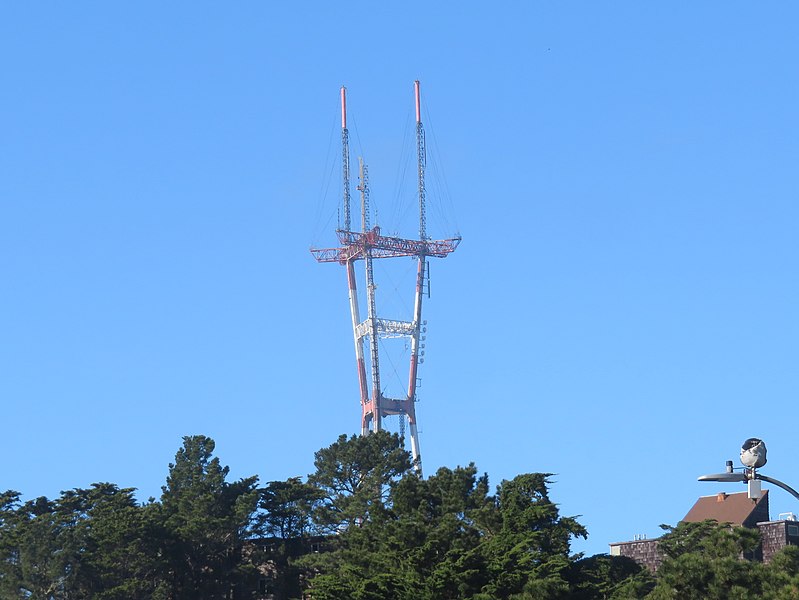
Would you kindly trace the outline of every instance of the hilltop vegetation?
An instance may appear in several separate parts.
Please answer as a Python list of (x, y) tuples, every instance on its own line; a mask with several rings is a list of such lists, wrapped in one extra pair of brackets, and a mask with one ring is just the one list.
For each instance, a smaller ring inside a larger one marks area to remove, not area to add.
[[(303, 588), (316, 600), (578, 599), (623, 598), (799, 598), (799, 552), (789, 547), (769, 565), (743, 561), (738, 557), (757, 543), (757, 533), (708, 523), (681, 525), (671, 530), (660, 544), (667, 556), (657, 578), (628, 559), (601, 555), (585, 558), (570, 553), (570, 540), (589, 535), (576, 518), (561, 516), (549, 495), (550, 476), (540, 473), (521, 474), (491, 490), (487, 475), (479, 475), (475, 465), (442, 468), (425, 480), (417, 478), (399, 437), (383, 432), (364, 437), (341, 437), (315, 454), (315, 471), (304, 481), (297, 477), (260, 486), (255, 476), (228, 483), (228, 471), (214, 455), (214, 441), (204, 436), (185, 437), (157, 501), (137, 502), (133, 490), (105, 482), (64, 492), (56, 499), (39, 498), (23, 502), (18, 491), (0, 494), (0, 596), (4, 599), (65, 600), (178, 600), (300, 597)], [(323, 552), (301, 552), (302, 540), (324, 540)]]

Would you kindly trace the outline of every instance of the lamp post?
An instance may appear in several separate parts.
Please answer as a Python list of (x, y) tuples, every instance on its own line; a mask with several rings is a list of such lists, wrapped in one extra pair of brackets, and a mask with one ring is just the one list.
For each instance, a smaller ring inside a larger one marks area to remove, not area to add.
[(760, 482), (765, 481), (781, 488), (792, 494), (795, 498), (799, 499), (799, 493), (788, 485), (776, 479), (761, 474), (756, 470), (766, 464), (766, 447), (762, 440), (755, 438), (749, 438), (744, 443), (741, 450), (741, 461), (744, 466), (741, 472), (734, 472), (732, 460), (726, 460), (726, 471), (722, 473), (699, 476), (698, 481), (727, 482), (739, 482), (746, 483), (748, 488), (748, 497), (752, 499), (758, 499), (762, 496)]

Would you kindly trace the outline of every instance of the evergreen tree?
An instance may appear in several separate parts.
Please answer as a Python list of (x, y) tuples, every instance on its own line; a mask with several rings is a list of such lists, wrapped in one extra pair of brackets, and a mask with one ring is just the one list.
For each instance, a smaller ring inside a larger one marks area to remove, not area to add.
[(20, 501), (20, 492), (9, 490), (0, 494), (0, 598), (20, 598), (20, 590), (23, 586), (20, 551), (21, 527), (19, 511)]
[(8, 598), (30, 598), (34, 600), (66, 600), (73, 597), (72, 592), (79, 567), (78, 546), (75, 540), (74, 517), (64, 503), (53, 502), (43, 497), (20, 504), (17, 492), (7, 492), (4, 496), (3, 530), (2, 535), (3, 563), (0, 587)]
[(321, 492), (316, 486), (308, 483), (303, 483), (299, 477), (294, 477), (284, 481), (271, 481), (261, 491), (258, 505), (260, 512), (257, 518), (259, 534), (284, 539), (299, 538), (307, 535), (313, 531), (313, 526), (311, 516), (315, 504), (320, 500)]
[(219, 459), (212, 456), (215, 446), (214, 441), (206, 436), (187, 436), (173, 463), (169, 465), (169, 473), (166, 484), (162, 489), (161, 506), (164, 528), (162, 548), (168, 564), (161, 593), (170, 600), (225, 599), (237, 597), (251, 567), (243, 557), (243, 549), (258, 499), (257, 477), (251, 477), (231, 483), (225, 481), (230, 469), (221, 466)]
[(352, 525), (362, 523), (379, 515), (384, 508), (390, 484), (408, 472), (411, 467), (410, 455), (403, 447), (402, 439), (397, 435), (382, 431), (363, 436), (351, 436), (341, 435), (334, 444), (315, 453), (315, 472), (309, 476), (308, 482), (319, 490), (320, 500), (313, 513), (314, 519), (321, 530), (330, 533), (341, 531)]
[(670, 598), (721, 600), (763, 597), (764, 579), (767, 575), (767, 568), (761, 563), (743, 559), (744, 555), (752, 555), (759, 544), (759, 531), (708, 521), (696, 523), (681, 523), (675, 527), (663, 526), (669, 532), (660, 539), (659, 548), (666, 556), (657, 573), (657, 585), (648, 597), (654, 600)]
[(87, 489), (76, 489), (62, 493), (56, 504), (60, 512), (68, 518), (70, 535), (66, 539), (71, 541), (74, 564), (70, 565), (69, 597), (102, 600), (123, 600), (149, 597), (154, 589), (154, 584), (160, 565), (157, 555), (158, 523), (152, 519), (152, 507), (137, 505), (132, 488), (121, 489), (110, 483), (98, 483)]
[(774, 555), (765, 569), (762, 592), (764, 598), (779, 600), (799, 600), (799, 546), (787, 546)]
[(140, 505), (136, 502), (133, 488), (119, 489), (115, 484), (93, 484), (92, 489), (85, 492), (87, 507), (87, 517), (82, 524), (83, 531), (81, 535), (84, 546), (82, 565), (85, 572), (86, 598), (101, 600), (126, 600), (151, 597), (156, 588), (159, 574), (165, 567), (158, 553), (159, 543), (163, 530), (159, 506), (153, 503)]
[[(0, 493), (0, 597), (4, 600), (233, 600), (253, 597), (256, 581), (269, 565), (282, 589), (299, 596), (301, 579), (310, 577), (313, 600), (530, 600), (534, 599), (615, 600), (642, 598), (799, 600), (799, 548), (789, 547), (776, 554), (768, 565), (749, 560), (757, 551), (759, 532), (714, 522), (683, 523), (668, 530), (659, 543), (665, 558), (656, 576), (626, 558), (599, 555), (584, 559), (570, 553), (571, 539), (588, 535), (575, 517), (563, 517), (550, 498), (548, 474), (523, 474), (501, 483), (491, 495), (487, 475), (478, 476), (476, 466), (442, 468), (425, 481), (412, 472), (410, 458), (398, 436), (380, 432), (366, 436), (343, 437), (316, 453), (316, 470), (304, 484), (299, 478), (271, 482), (258, 490), (255, 476), (228, 483), (229, 470), (214, 455), (214, 441), (204, 436), (186, 436), (170, 469), (160, 502), (136, 503), (133, 489), (104, 482), (63, 492), (54, 501), (43, 497), (23, 502), (16, 491)], [(306, 536), (327, 531), (326, 545), (333, 551), (310, 554), (297, 561)], [(257, 543), (253, 536), (268, 536), (269, 544)]]
[[(326, 481), (326, 503), (322, 506), (325, 523), (348, 524), (338, 529), (338, 545), (332, 553), (308, 558), (304, 563), (318, 572), (310, 584), (313, 600), (351, 599), (356, 600), (428, 600), (538, 598), (569, 597), (570, 538), (586, 535), (584, 528), (573, 518), (561, 517), (548, 495), (546, 474), (527, 474), (501, 484), (495, 497), (489, 495), (487, 476), (478, 477), (474, 465), (452, 469), (443, 468), (425, 481), (408, 472), (400, 480), (395, 479), (398, 470), (387, 467), (387, 461), (371, 459), (376, 469), (367, 477), (359, 470), (350, 468), (353, 456), (362, 456), (364, 445), (355, 441), (368, 438), (340, 438), (336, 444), (317, 454), (319, 471), (310, 477), (312, 482)], [(398, 439), (389, 444), (374, 444), (383, 451), (377, 456), (390, 456)], [(362, 492), (367, 498), (352, 501)]]
[(520, 475), (509, 481), (503, 481), (498, 488), (496, 503), (502, 524), (499, 532), (488, 540), (484, 546), (484, 551), (487, 557), (489, 580), (482, 590), (486, 597), (497, 598), (549, 598), (568, 597), (569, 585), (565, 576), (573, 558), (569, 554), (571, 537), (587, 537), (586, 529), (571, 517), (561, 517), (556, 505), (548, 498), (548, 474), (533, 473)]
[(572, 563), (566, 574), (569, 585), (568, 599), (573, 600), (605, 600), (609, 599), (626, 600), (645, 597), (652, 589), (655, 582), (654, 577), (647, 568), (643, 567), (630, 558), (623, 556), (610, 556), (606, 554), (600, 554), (580, 559)]

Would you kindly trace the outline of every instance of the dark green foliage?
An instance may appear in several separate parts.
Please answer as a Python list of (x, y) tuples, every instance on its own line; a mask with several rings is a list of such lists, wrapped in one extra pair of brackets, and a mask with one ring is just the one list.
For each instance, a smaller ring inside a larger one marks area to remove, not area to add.
[(773, 556), (768, 566), (762, 589), (764, 598), (773, 598), (777, 600), (799, 600), (799, 547), (793, 546), (788, 546)]
[(19, 503), (19, 493), (9, 491), (3, 494), (3, 530), (1, 547), (3, 552), (1, 583), (4, 598), (31, 598), (35, 599), (64, 598), (67, 589), (71, 587), (70, 574), (74, 565), (74, 546), (72, 533), (68, 528), (62, 515), (57, 512), (56, 503), (40, 498), (23, 503)]
[[(214, 441), (204, 436), (186, 437), (171, 465), (161, 499), (139, 506), (131, 490), (104, 483), (65, 492), (56, 500), (41, 498), (22, 503), (16, 491), (0, 495), (0, 598), (54, 600), (161, 600), (250, 598), (257, 587), (259, 566), (271, 565), (270, 585), (278, 585), (292, 597), (299, 597), (301, 576), (310, 580), (314, 600), (441, 600), (456, 599), (601, 598), (634, 581), (614, 561), (605, 569), (601, 561), (579, 567), (569, 555), (569, 540), (586, 532), (574, 518), (561, 517), (548, 495), (546, 474), (526, 474), (500, 484), (495, 495), (490, 494), (487, 475), (478, 476), (476, 466), (444, 468), (425, 481), (412, 472), (410, 458), (398, 436), (383, 432), (367, 436), (340, 437), (334, 444), (315, 453), (315, 471), (304, 484), (299, 478), (271, 482), (257, 490), (255, 477), (228, 483), (228, 471), (214, 455)], [(327, 531), (324, 545), (332, 551), (303, 555), (307, 537)], [(251, 542), (253, 536), (266, 536), (267, 542)]]
[(298, 476), (284, 481), (270, 481), (262, 491), (258, 507), (263, 511), (257, 518), (257, 530), (260, 535), (285, 539), (304, 537), (313, 531), (311, 516), (313, 507), (321, 498), (321, 493), (317, 487), (307, 483), (303, 483)]
[[(369, 477), (383, 483), (382, 505), (377, 509), (375, 487), (364, 488), (360, 485), (339, 486), (340, 495), (331, 498), (323, 514), (337, 513), (337, 502), (343, 500), (345, 508), (351, 506), (350, 499), (362, 489), (370, 490), (370, 504), (360, 504), (359, 518), (337, 521), (347, 525), (340, 529), (338, 550), (326, 555), (312, 558), (308, 563), (323, 573), (312, 580), (312, 593), (315, 600), (338, 598), (416, 600), (543, 598), (569, 597), (570, 538), (587, 535), (574, 518), (560, 517), (556, 506), (549, 500), (546, 474), (522, 475), (501, 484), (495, 496), (490, 496), (487, 476), (478, 477), (474, 465), (454, 469), (443, 468), (427, 480), (421, 480), (409, 471), (397, 481), (398, 470), (385, 470), (386, 461), (376, 461)], [(341, 437), (326, 456), (326, 464), (346, 464), (358, 448), (346, 448), (354, 442)], [(384, 457), (388, 446), (380, 445)], [(309, 479), (316, 482), (318, 473)]]
[(740, 556), (753, 554), (760, 541), (760, 537), (757, 530), (717, 523), (711, 519), (702, 522), (690, 523), (684, 522), (675, 527), (663, 525), (660, 527), (669, 532), (659, 540), (659, 548), (667, 558), (676, 559), (685, 554), (699, 553), (710, 559), (736, 558)]
[(19, 505), (17, 493), (9, 492), (4, 495), (0, 549), (3, 559), (0, 574), (0, 588), (3, 598), (31, 598), (54, 599), (91, 598), (101, 600), (143, 597), (152, 591), (153, 576), (158, 571), (153, 533), (158, 529), (152, 525), (150, 506), (140, 507), (135, 502), (132, 489), (120, 489), (112, 484), (94, 484), (89, 490), (79, 489), (64, 492), (55, 502), (40, 498)]
[(242, 553), (258, 496), (254, 477), (229, 484), (225, 480), (228, 470), (211, 457), (214, 447), (213, 441), (202, 436), (184, 438), (184, 444), (170, 470), (161, 503), (137, 504), (132, 489), (121, 489), (110, 483), (93, 484), (91, 488), (65, 491), (55, 500), (40, 498), (22, 503), (17, 492), (10, 491), (0, 495), (0, 598), (44, 600), (169, 600), (206, 598), (210, 600), (244, 597), (238, 590), (252, 568)]
[(491, 580), (484, 587), (484, 591), (497, 598), (505, 598), (524, 593), (528, 597), (553, 597), (565, 596), (570, 589), (564, 575), (569, 563), (569, 548), (571, 537), (587, 537), (585, 529), (573, 518), (560, 516), (556, 505), (549, 500), (547, 487), (548, 481), (546, 474), (535, 473), (520, 475), (510, 481), (502, 482), (498, 488), (497, 507), (502, 520), (502, 526), (498, 534), (486, 541), (486, 549), (490, 558), (488, 563)]
[(654, 599), (678, 597), (682, 598), (725, 599), (762, 597), (764, 576), (767, 570), (763, 564), (741, 559), (745, 554), (752, 554), (759, 542), (759, 533), (755, 530), (718, 524), (714, 521), (706, 521), (699, 523), (682, 523), (673, 528), (667, 527), (668, 532), (661, 540), (659, 546), (666, 557), (658, 572), (657, 584), (649, 597)]
[(655, 580), (649, 571), (628, 557), (620, 556), (612, 556), (601, 554), (578, 560), (572, 563), (568, 571), (567, 578), (570, 582), (569, 598), (573, 600), (616, 599), (643, 598), (653, 588)]
[(380, 431), (366, 436), (351, 436), (341, 435), (335, 443), (316, 452), (314, 462), (316, 470), (309, 478), (308, 482), (319, 490), (320, 501), (314, 512), (314, 519), (321, 530), (332, 533), (345, 529), (352, 525), (378, 516), (383, 511), (389, 484), (411, 469), (410, 455), (403, 448), (402, 440), (398, 435)]
[(264, 538), (266, 543), (257, 545), (251, 556), (254, 564), (270, 563), (274, 568), (270, 581), (271, 585), (285, 591), (286, 597), (299, 598), (302, 593), (300, 581), (303, 570), (294, 564), (294, 559), (305, 553), (308, 546), (308, 536), (316, 532), (311, 517), (312, 510), (322, 496), (315, 486), (302, 482), (300, 478), (294, 477), (284, 481), (271, 481), (260, 492), (259, 511), (254, 520), (253, 535)]
[(187, 436), (173, 463), (169, 467), (169, 475), (161, 499), (161, 510), (164, 528), (162, 550), (168, 564), (164, 586), (170, 599), (225, 598), (237, 595), (237, 590), (247, 578), (248, 566), (243, 559), (243, 547), (259, 495), (256, 485), (257, 476), (230, 483), (225, 480), (230, 469), (221, 466), (219, 459), (211, 456), (215, 446), (213, 440), (204, 436)]
[(74, 587), (82, 591), (83, 597), (101, 600), (112, 600), (142, 597), (153, 592), (152, 580), (160, 568), (155, 541), (160, 531), (153, 506), (138, 506), (135, 500), (132, 489), (120, 489), (111, 483), (95, 484), (88, 490), (75, 490), (69, 493), (75, 519), (74, 536), (78, 543)]
[[(214, 441), (204, 436), (185, 437), (172, 465), (160, 500), (137, 504), (133, 489), (102, 483), (63, 492), (57, 499), (38, 498), (24, 502), (14, 490), (0, 494), (0, 599), (5, 600), (230, 600), (256, 598), (259, 580), (281, 590), (282, 597), (299, 598), (304, 590), (315, 600), (526, 600), (721, 599), (754, 598), (799, 600), (799, 548), (787, 547), (767, 565), (746, 559), (758, 553), (758, 532), (711, 522), (681, 524), (668, 530), (659, 543), (665, 559), (656, 576), (627, 558), (599, 555), (588, 558), (570, 555), (571, 540), (588, 534), (574, 517), (563, 517), (549, 495), (549, 474), (528, 473), (500, 483), (492, 495), (486, 475), (479, 476), (475, 465), (441, 469), (424, 481), (411, 470), (411, 461), (398, 436), (381, 432), (363, 437), (343, 437), (315, 454), (315, 471), (305, 483), (299, 478), (271, 482), (259, 490), (255, 476), (228, 483), (228, 471), (214, 455)], [(322, 552), (310, 551), (319, 542)]]

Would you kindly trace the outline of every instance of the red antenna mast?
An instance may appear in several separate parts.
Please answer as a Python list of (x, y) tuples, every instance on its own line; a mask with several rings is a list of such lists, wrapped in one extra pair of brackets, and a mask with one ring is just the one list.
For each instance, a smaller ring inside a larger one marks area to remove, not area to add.
[[(361, 411), (361, 435), (382, 429), (384, 416), (400, 415), (401, 431), (407, 416), (410, 432), (411, 453), (417, 471), (421, 477), (421, 458), (415, 404), (417, 400), (418, 369), (422, 336), (426, 322), (422, 320), (422, 304), (428, 257), (443, 258), (455, 251), (462, 239), (458, 237), (440, 240), (429, 240), (426, 229), (426, 204), (425, 181), (426, 157), (425, 136), (421, 118), (420, 85), (418, 80), (414, 84), (416, 123), (419, 219), (419, 240), (383, 236), (379, 226), (370, 229), (368, 170), (362, 159), (359, 162), (359, 189), (361, 197), (361, 232), (351, 231), (350, 208), (349, 150), (347, 123), (346, 88), (341, 88), (342, 140), (342, 160), (344, 215), (343, 228), (336, 231), (341, 246), (335, 248), (311, 249), (318, 262), (336, 262), (346, 267), (359, 383)], [(417, 272), (412, 321), (379, 318), (376, 311), (373, 261), (378, 258), (413, 257), (417, 260)], [(391, 398), (384, 396), (381, 389), (379, 340), (385, 337), (405, 337), (410, 339), (410, 360), (407, 392), (403, 398)], [(355, 262), (364, 259), (366, 279), (367, 319), (361, 320), (356, 282)], [(368, 338), (370, 362), (367, 370), (364, 345)], [(371, 379), (371, 395), (368, 389)]]

